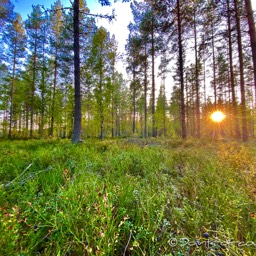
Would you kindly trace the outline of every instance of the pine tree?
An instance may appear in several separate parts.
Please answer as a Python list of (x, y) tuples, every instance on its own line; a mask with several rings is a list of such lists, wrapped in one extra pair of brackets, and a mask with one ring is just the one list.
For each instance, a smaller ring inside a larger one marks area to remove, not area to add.
[(237, 41), (238, 47), (239, 61), (240, 81), (241, 102), (242, 114), (242, 135), (243, 141), (247, 141), (248, 139), (247, 120), (246, 107), (245, 92), (244, 73), (243, 54), (242, 42), (241, 33), (240, 14), (239, 11), (240, 9), (238, 5), (238, 1), (236, 0), (234, 0), (235, 16), (236, 23)]
[(188, 10), (186, 1), (176, 0), (165, 0), (158, 3), (157, 9), (161, 14), (161, 18), (162, 28), (163, 32), (167, 35), (168, 41), (171, 45), (172, 50), (172, 54), (177, 54), (177, 76), (179, 80), (180, 88), (180, 105), (181, 133), (181, 137), (185, 140), (187, 136), (186, 127), (186, 119), (185, 96), (184, 71), (185, 71), (185, 57), (186, 53), (185, 51), (184, 44), (187, 39), (184, 35), (189, 30), (187, 21), (186, 14)]
[(26, 41), (24, 24), (20, 15), (18, 14), (17, 14), (14, 20), (13, 20), (7, 25), (3, 38), (5, 43), (8, 47), (6, 49), (6, 61), (8, 62), (10, 69), (10, 73), (11, 79), (10, 77), (11, 86), (10, 109), (9, 133), (9, 137), (13, 136), (12, 135), (12, 127), (14, 115), (14, 104), (15, 84), (17, 73), (18, 70), (21, 64), (21, 59), (25, 57), (25, 43)]
[[(140, 70), (140, 66), (142, 58), (141, 52), (142, 46), (142, 39), (136, 34), (132, 34), (135, 32), (134, 27), (131, 23), (129, 27), (130, 33), (127, 42), (126, 49), (128, 57), (127, 58), (127, 65), (128, 63), (127, 69), (126, 67), (127, 72), (132, 74), (132, 80), (130, 84), (130, 88), (132, 92), (132, 106), (133, 112), (132, 116), (133, 116), (132, 132), (135, 133), (136, 131), (136, 119), (137, 101), (140, 94), (140, 90), (141, 86), (139, 79)], [(144, 116), (145, 120), (146, 118), (146, 113)]]
[(228, 38), (228, 45), (229, 65), (229, 73), (231, 89), (232, 103), (232, 111), (234, 116), (234, 120), (235, 132), (237, 138), (239, 139), (241, 135), (240, 136), (240, 131), (238, 117), (238, 113), (236, 96), (235, 89), (235, 81), (233, 65), (233, 53), (232, 34), (232, 30), (231, 21), (232, 15), (231, 11), (230, 0), (227, 0), (227, 12)]
[(74, 0), (73, 14), (74, 44), (74, 77), (75, 95), (75, 99), (74, 120), (74, 128), (72, 140), (74, 142), (72, 143), (81, 141), (81, 97), (80, 76), (80, 56), (79, 27), (80, 26), (79, 21), (79, 15), (80, 11), (79, 6), (79, 0)]
[(106, 109), (110, 102), (110, 97), (111, 75), (108, 63), (109, 61), (109, 54), (111, 53), (110, 40), (109, 34), (104, 27), (100, 27), (95, 34), (93, 38), (92, 43), (91, 55), (88, 60), (91, 67), (91, 71), (94, 75), (93, 79), (95, 86), (94, 91), (94, 95), (96, 100), (99, 117), (100, 129), (100, 136), (99, 134), (100, 139), (105, 139), (105, 133)]
[(31, 101), (30, 108), (30, 137), (33, 138), (34, 120), (35, 95), (35, 93), (39, 80), (38, 78), (39, 74), (38, 75), (39, 67), (39, 60), (42, 56), (44, 37), (45, 36), (42, 29), (42, 26), (45, 22), (46, 21), (42, 11), (40, 5), (35, 5), (37, 6), (33, 6), (32, 14), (28, 16), (28, 20), (26, 22), (26, 26), (28, 37), (29, 47), (29, 51), (30, 49), (31, 53), (29, 61), (31, 62), (32, 66), (31, 65), (32, 70), (31, 93), (30, 97)]
[(57, 82), (58, 70), (59, 44), (59, 40), (61, 32), (62, 32), (63, 20), (62, 6), (60, 0), (58, 0), (51, 8), (55, 11), (51, 13), (51, 24), (52, 34), (51, 43), (53, 47), (54, 61), (54, 66), (53, 87), (52, 97), (51, 116), (50, 130), (49, 134), (51, 136), (53, 136), (54, 125), (55, 109), (56, 94)]

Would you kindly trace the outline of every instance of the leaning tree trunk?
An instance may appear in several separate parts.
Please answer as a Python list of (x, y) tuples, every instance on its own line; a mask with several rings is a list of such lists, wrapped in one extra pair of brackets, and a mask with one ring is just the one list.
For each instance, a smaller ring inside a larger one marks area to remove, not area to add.
[(74, 15), (73, 19), (74, 25), (74, 73), (75, 99), (74, 120), (74, 126), (72, 142), (76, 143), (81, 141), (81, 105), (80, 74), (80, 55), (79, 34), (79, 0), (74, 0)]

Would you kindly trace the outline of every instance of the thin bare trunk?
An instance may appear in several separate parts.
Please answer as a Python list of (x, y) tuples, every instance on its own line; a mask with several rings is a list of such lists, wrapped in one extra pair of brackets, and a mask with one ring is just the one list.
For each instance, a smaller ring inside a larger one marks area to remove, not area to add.
[(55, 51), (55, 55), (54, 68), (54, 72), (53, 89), (52, 106), (51, 113), (51, 117), (50, 132), (50, 136), (53, 136), (54, 127), (55, 107), (55, 101), (56, 95), (57, 79), (57, 68), (58, 62), (57, 64), (58, 47), (58, 42), (56, 42)]
[(217, 108), (217, 94), (216, 79), (216, 70), (215, 55), (215, 47), (214, 32), (214, 28), (212, 23), (212, 46), (213, 54), (212, 52), (213, 62), (213, 80), (214, 96), (214, 107), (216, 111)]
[(151, 27), (152, 25), (151, 32), (151, 39), (152, 63), (152, 107), (151, 111), (152, 117), (152, 136), (155, 137), (157, 136), (156, 132), (155, 121), (155, 47), (154, 30), (154, 21), (153, 12), (152, 15), (152, 22)]
[(245, 0), (245, 3), (247, 15), (249, 28), (249, 32), (251, 45), (253, 61), (254, 73), (254, 79), (255, 95), (255, 99), (256, 97), (256, 32), (254, 19), (252, 7), (251, 2), (251, 0)]
[(231, 25), (231, 19), (230, 6), (230, 2), (229, 0), (227, 1), (228, 9), (228, 26), (229, 44), (229, 59), (230, 77), (231, 88), (232, 102), (232, 110), (234, 117), (235, 133), (237, 138), (240, 138), (241, 136), (240, 131), (238, 118), (237, 103), (235, 93), (235, 83), (234, 79), (233, 62), (233, 49), (232, 44)]
[(16, 63), (16, 59), (17, 43), (15, 39), (14, 53), (13, 66), (12, 73), (12, 77), (11, 92), (10, 109), (10, 116), (9, 131), (9, 135), (7, 136), (12, 137), (12, 124), (13, 120), (14, 106), (14, 89), (15, 77)]
[(143, 135), (144, 133), (144, 138), (148, 137), (147, 136), (147, 66), (146, 51), (147, 53), (146, 44), (145, 47), (145, 54), (144, 71), (144, 130)]
[(133, 102), (133, 122), (132, 129), (133, 135), (136, 131), (136, 87), (135, 74), (135, 70), (133, 70), (133, 94), (132, 98)]
[(241, 30), (240, 23), (240, 16), (238, 8), (238, 1), (236, 0), (234, 0), (235, 10), (236, 25), (237, 33), (238, 52), (239, 56), (239, 60), (240, 80), (241, 99), (242, 117), (242, 133), (243, 141), (247, 141), (248, 139), (247, 119), (246, 112), (245, 90), (244, 75), (243, 55), (242, 48)]
[(195, 51), (195, 64), (196, 86), (196, 113), (197, 133), (197, 137), (199, 138), (201, 137), (200, 124), (200, 99), (199, 92), (200, 94), (199, 81), (199, 67), (198, 62), (197, 39), (196, 19), (196, 10), (194, 10), (194, 27)]
[(184, 71), (183, 54), (182, 35), (181, 13), (180, 8), (180, 0), (177, 0), (177, 4), (178, 26), (178, 36), (179, 54), (179, 65), (180, 81), (181, 87), (180, 85), (181, 92), (180, 90), (181, 100), (181, 126), (182, 132), (181, 130), (182, 139), (185, 140), (187, 136), (186, 131), (186, 120), (185, 109), (184, 90)]
[(37, 51), (37, 28), (36, 30), (36, 34), (34, 46), (33, 61), (33, 75), (32, 84), (31, 105), (30, 122), (30, 138), (34, 137), (33, 136), (34, 117), (34, 101), (36, 85), (36, 73)]

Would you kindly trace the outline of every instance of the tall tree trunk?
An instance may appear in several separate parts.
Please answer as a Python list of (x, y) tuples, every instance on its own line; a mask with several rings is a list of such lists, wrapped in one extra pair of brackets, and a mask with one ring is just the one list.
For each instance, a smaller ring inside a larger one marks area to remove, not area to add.
[(24, 136), (28, 137), (29, 125), (29, 108), (28, 104), (26, 104), (25, 109), (25, 115), (26, 123), (25, 121), (26, 135)]
[(116, 133), (115, 130), (115, 108), (116, 102), (115, 97), (116, 99), (115, 90), (115, 61), (115, 57), (113, 58), (112, 67), (112, 85), (111, 102), (112, 113), (111, 115), (112, 121), (111, 125), (112, 127), (111, 131), (112, 129), (112, 138), (114, 138)]
[(216, 71), (215, 54), (215, 48), (214, 31), (214, 27), (212, 23), (212, 49), (213, 53), (212, 51), (213, 63), (213, 81), (214, 97), (214, 107), (216, 111), (217, 108), (217, 94), (216, 77)]
[(133, 93), (132, 97), (133, 105), (133, 118), (132, 133), (135, 134), (136, 130), (136, 85), (135, 70), (133, 70)]
[(113, 94), (112, 92), (112, 97), (111, 110), (112, 114), (111, 112), (111, 127), (112, 125), (111, 129), (112, 133), (112, 138), (116, 137), (115, 136), (115, 122), (114, 117), (115, 119), (115, 114), (114, 109), (115, 111), (114, 103)]
[(196, 86), (196, 112), (197, 134), (197, 138), (199, 138), (201, 137), (200, 124), (200, 99), (199, 92), (200, 94), (199, 81), (199, 70), (198, 59), (198, 55), (197, 46), (198, 48), (197, 41), (197, 37), (196, 20), (196, 7), (194, 10), (194, 27), (195, 51), (195, 68), (196, 82), (195, 80)]
[(22, 126), (22, 109), (20, 109), (19, 118), (19, 126), (18, 131), (21, 136)]
[[(42, 138), (43, 136), (44, 125), (45, 113), (45, 92), (43, 91), (41, 95), (42, 99), (41, 112), (41, 118), (39, 132), (39, 137)], [(43, 76), (42, 80), (43, 79), (42, 83), (45, 83), (44, 72), (43, 70)]]
[(147, 53), (146, 44), (144, 50), (145, 50), (145, 54), (144, 71), (144, 130), (143, 135), (144, 133), (144, 138), (147, 138), (147, 66), (146, 51)]
[(115, 136), (118, 137), (120, 136), (120, 132), (119, 117), (118, 104), (116, 101), (115, 108)]
[(53, 93), (52, 102), (51, 117), (50, 132), (50, 136), (53, 136), (54, 127), (55, 107), (56, 89), (57, 85), (57, 71), (58, 65), (57, 61), (58, 49), (58, 43), (56, 40), (55, 53), (54, 69), (54, 73), (53, 88)]
[(74, 15), (73, 19), (74, 27), (74, 73), (75, 99), (74, 120), (74, 126), (72, 142), (76, 143), (81, 141), (81, 99), (80, 78), (80, 54), (79, 33), (79, 0), (74, 0)]
[(184, 71), (183, 54), (182, 35), (181, 13), (180, 10), (180, 0), (177, 0), (177, 4), (178, 26), (178, 37), (179, 55), (179, 66), (180, 80), (181, 88), (180, 86), (181, 92), (180, 91), (181, 99), (181, 126), (182, 132), (181, 130), (182, 139), (185, 140), (187, 136), (186, 133), (186, 123), (185, 108), (184, 89)]
[(189, 115), (189, 95), (188, 80), (188, 72), (186, 72), (185, 79), (185, 83), (186, 99), (186, 117), (187, 115), (186, 124), (188, 135), (190, 130), (191, 133), (191, 131), (189, 123), (189, 117), (188, 119)]
[(164, 77), (163, 82), (164, 97), (164, 111), (163, 115), (164, 113), (163, 118), (163, 122), (164, 132), (164, 136), (165, 138), (167, 134), (166, 129), (166, 99), (165, 84), (165, 79)]
[(252, 52), (253, 61), (254, 73), (254, 79), (255, 95), (255, 99), (256, 97), (256, 32), (254, 19), (252, 7), (251, 2), (251, 0), (245, 0), (246, 11), (248, 20), (249, 30), (250, 39)]
[(9, 132), (9, 138), (12, 137), (12, 124), (13, 120), (14, 106), (14, 89), (15, 77), (16, 61), (17, 44), (17, 42), (15, 42), (14, 51), (13, 67), (12, 70), (12, 77), (11, 92), (10, 109), (10, 115)]
[(230, 6), (230, 2), (231, 1), (227, 0), (228, 14), (228, 24), (229, 46), (229, 60), (230, 78), (231, 87), (232, 103), (232, 110), (234, 118), (235, 132), (237, 138), (240, 138), (241, 136), (240, 131), (238, 118), (237, 103), (235, 93), (235, 83), (234, 79), (233, 62), (233, 49), (232, 44), (231, 25), (231, 17)]
[(203, 68), (204, 72), (203, 70), (204, 82), (204, 94), (203, 92), (204, 96), (204, 103), (206, 106), (206, 62), (204, 57), (203, 64)]
[(33, 65), (32, 84), (31, 105), (30, 122), (30, 138), (34, 137), (33, 136), (34, 117), (34, 101), (36, 86), (36, 73), (37, 51), (37, 28), (36, 31), (36, 35), (34, 45), (33, 61)]
[(234, 0), (235, 12), (236, 23), (237, 35), (238, 50), (239, 58), (240, 81), (241, 98), (242, 118), (242, 133), (243, 141), (247, 141), (248, 139), (247, 119), (246, 112), (245, 90), (244, 75), (243, 55), (242, 48), (241, 30), (240, 25), (240, 16), (238, 8), (238, 1), (236, 0)]
[(103, 140), (105, 136), (104, 131), (104, 124), (105, 120), (104, 115), (103, 96), (103, 72), (102, 68), (103, 70), (102, 58), (100, 61), (100, 68), (101, 66), (100, 75), (100, 79), (99, 83), (100, 87), (99, 88), (100, 100), (99, 104), (100, 118), (100, 139)]
[(155, 48), (154, 31), (154, 24), (153, 9), (152, 12), (152, 18), (151, 23), (152, 21), (151, 28), (151, 35), (152, 59), (152, 107), (151, 111), (152, 117), (152, 136), (155, 137), (157, 136), (156, 132), (155, 121)]
[(46, 35), (44, 30), (43, 52), (43, 59), (42, 76), (42, 86), (41, 91), (42, 89), (41, 96), (42, 100), (41, 109), (41, 119), (39, 127), (39, 137), (42, 138), (43, 136), (44, 125), (45, 113), (45, 47)]

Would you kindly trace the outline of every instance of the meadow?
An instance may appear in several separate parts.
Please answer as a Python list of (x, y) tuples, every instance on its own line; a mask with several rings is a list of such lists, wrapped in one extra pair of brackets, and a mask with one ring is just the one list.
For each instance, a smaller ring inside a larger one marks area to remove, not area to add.
[(73, 144), (67, 140), (26, 140), (0, 141), (0, 255), (76, 255), (80, 256), (87, 255), (146, 255), (167, 255), (256, 255), (256, 142), (241, 143), (235, 142), (225, 142), (165, 140), (143, 140), (135, 138), (103, 141), (95, 140), (87, 140), (79, 144)]

